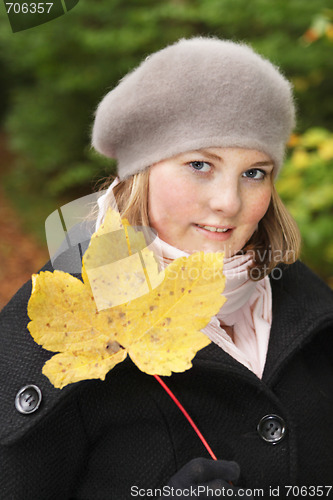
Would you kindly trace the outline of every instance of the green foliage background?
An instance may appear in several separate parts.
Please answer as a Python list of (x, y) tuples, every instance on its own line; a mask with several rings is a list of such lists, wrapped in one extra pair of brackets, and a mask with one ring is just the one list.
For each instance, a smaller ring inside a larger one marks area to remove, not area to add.
[[(3, 98), (0, 107), (1, 127), (7, 132), (12, 150), (16, 156), (15, 163), (3, 180), (7, 191), (22, 213), (27, 228), (44, 237), (44, 219), (58, 206), (90, 192), (95, 182), (114, 171), (115, 164), (95, 154), (90, 147), (90, 132), (95, 108), (103, 95), (117, 83), (119, 79), (149, 54), (182, 37), (197, 35), (211, 35), (250, 43), (255, 49), (278, 65), (294, 84), (298, 114), (298, 127), (285, 166), (277, 185), (281, 196), (300, 225), (304, 243), (301, 259), (332, 284), (333, 267), (332, 214), (333, 210), (332, 177), (333, 156), (332, 152), (333, 108), (332, 78), (333, 72), (333, 10), (331, 0), (169, 0), (161, 2), (154, 0), (81, 0), (77, 6), (67, 14), (44, 25), (13, 34), (2, 3), (0, 22), (0, 91)], [(193, 78), (203, 78), (199, 71)]]

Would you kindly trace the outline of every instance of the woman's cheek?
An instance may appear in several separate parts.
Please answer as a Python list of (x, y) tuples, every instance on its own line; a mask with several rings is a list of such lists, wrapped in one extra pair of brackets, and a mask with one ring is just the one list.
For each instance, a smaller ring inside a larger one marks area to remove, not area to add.
[(186, 218), (186, 213), (193, 209), (192, 198), (188, 185), (176, 178), (173, 171), (167, 168), (163, 169), (161, 165), (156, 165), (151, 173), (149, 188), (149, 196), (148, 209), (150, 221), (157, 230), (166, 230), (166, 228), (170, 223), (174, 223), (178, 224)]
[(160, 199), (167, 213), (172, 214), (180, 221), (185, 215), (191, 215), (188, 213), (193, 211), (193, 210), (196, 199), (193, 195), (193, 190), (189, 187), (188, 183), (179, 182), (175, 183), (170, 181), (166, 179), (160, 179), (163, 187), (160, 191)]
[(252, 197), (248, 213), (251, 219), (249, 222), (258, 223), (264, 216), (269, 206), (270, 201), (271, 197), (271, 189), (267, 189), (258, 195)]

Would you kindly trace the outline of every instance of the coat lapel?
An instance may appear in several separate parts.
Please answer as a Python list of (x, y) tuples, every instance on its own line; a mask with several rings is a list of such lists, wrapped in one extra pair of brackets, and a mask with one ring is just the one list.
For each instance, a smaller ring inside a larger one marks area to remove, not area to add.
[(333, 328), (333, 295), (332, 290), (303, 264), (298, 261), (293, 265), (281, 267), (284, 276), (280, 279), (271, 279), (273, 308), (272, 313), (272, 324), (266, 362), (262, 380), (271, 385), (275, 381), (293, 354), (299, 350), (302, 346), (311, 341), (318, 332), (327, 328)]
[[(283, 274), (277, 273), (273, 274), (280, 279), (270, 277), (272, 290), (272, 302), (273, 306), (271, 331), (266, 361), (262, 379), (263, 383), (271, 386), (279, 376), (289, 360), (300, 348), (308, 342), (319, 332), (328, 328), (333, 329), (333, 293), (320, 279), (299, 261), (289, 266), (279, 266)], [(249, 382), (259, 382), (257, 376), (215, 344), (213, 342), (197, 353), (193, 363), (208, 367), (213, 370), (225, 371), (248, 379)]]

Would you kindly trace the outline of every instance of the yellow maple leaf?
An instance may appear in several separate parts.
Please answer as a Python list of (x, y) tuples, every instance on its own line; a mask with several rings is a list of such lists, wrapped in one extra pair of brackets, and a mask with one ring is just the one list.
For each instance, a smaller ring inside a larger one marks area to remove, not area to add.
[[(103, 380), (108, 372), (128, 355), (141, 371), (153, 375), (168, 375), (188, 369), (192, 366), (191, 362), (197, 351), (211, 342), (201, 331), (221, 307), (226, 299), (222, 295), (225, 279), (222, 273), (224, 254), (199, 252), (174, 260), (163, 272), (159, 271), (154, 255), (146, 246), (146, 240), (140, 232), (133, 230), (126, 220), (120, 221), (116, 212), (109, 211), (100, 229), (93, 236), (89, 247), (83, 258), (82, 281), (62, 271), (44, 272), (33, 276), (33, 289), (28, 305), (28, 314), (31, 320), (27, 327), (35, 341), (46, 349), (58, 353), (45, 363), (43, 372), (55, 387), (61, 388), (68, 384), (86, 379), (99, 378)], [(125, 243), (121, 233), (117, 239), (110, 233), (125, 232)], [(138, 259), (135, 264), (132, 258), (139, 255)]]
[[(83, 269), (82, 276), (85, 283), (90, 283), (97, 306), (99, 310), (109, 308), (126, 302), (147, 293), (163, 280), (164, 273), (159, 271), (157, 262), (152, 251), (147, 248), (147, 241), (142, 231), (136, 231), (131, 227), (126, 219), (120, 220), (120, 215), (116, 212), (109, 209), (103, 223), (97, 232), (92, 236), (90, 244), (83, 258)], [(145, 228), (147, 233), (149, 228)], [(150, 234), (146, 234), (147, 239)]]

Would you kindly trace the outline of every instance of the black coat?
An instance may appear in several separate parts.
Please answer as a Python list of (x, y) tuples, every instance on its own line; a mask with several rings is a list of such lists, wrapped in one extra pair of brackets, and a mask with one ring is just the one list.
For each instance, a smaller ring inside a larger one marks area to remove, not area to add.
[[(41, 372), (43, 364), (52, 354), (35, 344), (26, 328), (28, 320), (26, 307), (31, 291), (31, 282), (27, 282), (0, 314), (0, 500), (46, 500), (59, 499), (120, 500), (152, 497), (151, 489), (161, 487), (183, 465), (193, 458), (208, 455), (202, 444), (182, 414), (154, 378), (139, 371), (128, 358), (108, 373), (105, 381), (92, 380), (70, 385), (61, 390), (55, 389)], [(310, 497), (317, 497), (309, 487), (333, 485), (333, 304), (332, 293), (327, 286), (301, 263), (284, 267), (282, 279), (271, 279), (273, 298), (273, 318), (266, 364), (262, 380), (213, 343), (199, 352), (194, 360), (192, 370), (164, 378), (197, 424), (218, 458), (238, 461), (241, 468), (240, 484), (248, 488), (263, 488), (265, 498), (273, 498), (269, 489), (280, 486), (278, 498), (287, 498), (287, 485), (306, 486)], [(22, 414), (15, 407), (15, 397), (19, 390), (30, 384), (39, 386), (43, 398), (38, 409), (30, 414)], [(257, 429), (259, 421), (266, 415), (275, 416)], [(294, 488), (295, 498), (305, 497)], [(282, 439), (277, 441), (283, 432), (282, 417), (286, 429)], [(328, 489), (324, 490), (323, 498), (327, 498)], [(138, 487), (144, 489), (139, 497)], [(263, 437), (274, 440), (268, 443)]]

